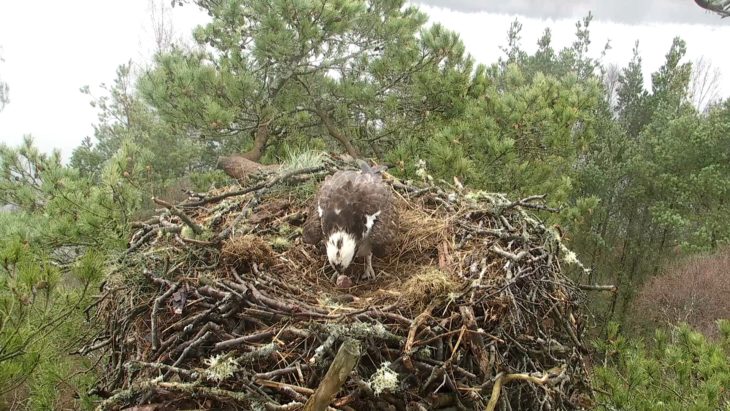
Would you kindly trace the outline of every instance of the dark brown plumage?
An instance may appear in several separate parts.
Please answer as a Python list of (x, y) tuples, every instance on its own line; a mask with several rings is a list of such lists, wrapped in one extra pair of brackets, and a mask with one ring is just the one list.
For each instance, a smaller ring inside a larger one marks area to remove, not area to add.
[(391, 190), (383, 180), (380, 171), (363, 164), (361, 171), (340, 171), (326, 178), (320, 187), (310, 208), (308, 218), (303, 227), (303, 239), (306, 243), (315, 244), (325, 241), (329, 263), (338, 271), (344, 271), (356, 256), (366, 258), (366, 266), (365, 273), (367, 277), (374, 277), (371, 259), (373, 254), (379, 257), (386, 255), (392, 247), (398, 228)]

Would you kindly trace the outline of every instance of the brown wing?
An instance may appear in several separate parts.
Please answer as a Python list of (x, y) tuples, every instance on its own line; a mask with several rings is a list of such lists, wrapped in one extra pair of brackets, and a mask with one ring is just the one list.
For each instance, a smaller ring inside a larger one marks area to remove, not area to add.
[(347, 193), (352, 191), (352, 181), (355, 177), (354, 172), (348, 171), (341, 171), (325, 178), (325, 180), (320, 186), (317, 193), (311, 203), (308, 212), (308, 217), (303, 226), (303, 242), (311, 244), (317, 244), (322, 241), (325, 231), (329, 231), (330, 227), (324, 227), (332, 222), (324, 223), (318, 209), (331, 211), (337, 209), (349, 209), (351, 199), (347, 197)]
[(381, 257), (390, 252), (397, 236), (398, 222), (391, 189), (382, 179), (380, 175), (372, 173), (364, 173), (359, 176), (357, 183), (361, 185), (361, 189), (357, 191), (360, 195), (358, 200), (362, 206), (361, 210), (363, 221), (365, 221), (367, 215), (372, 215), (377, 212), (380, 212), (375, 221), (368, 236), (367, 240), (370, 244), (371, 250), (376, 256)]
[(389, 191), (387, 199), (381, 200), (381, 213), (375, 222), (369, 235), (369, 239), (373, 253), (378, 257), (383, 257), (391, 252), (398, 236), (399, 227), (398, 222), (397, 213), (392, 200), (392, 196)]
[[(367, 242), (372, 244), (377, 255), (384, 253), (390, 246), (394, 238), (397, 225), (397, 220), (394, 215), (394, 210), (391, 190), (382, 180), (381, 175), (371, 172), (348, 171), (340, 171), (327, 177), (320, 187), (315, 198), (310, 206), (308, 218), (303, 227), (303, 240), (308, 243), (315, 244), (321, 241), (324, 234), (336, 229), (343, 229), (359, 238), (363, 235), (366, 226), (367, 216), (380, 212), (368, 236)], [(321, 207), (323, 217), (318, 213)]]
[(380, 175), (369, 173), (357, 173), (353, 182), (354, 188), (353, 193), (355, 196), (354, 201), (358, 212), (364, 215), (371, 215), (381, 210), (381, 216), (390, 206), (392, 201), (390, 188), (383, 182)]
[(302, 239), (305, 243), (312, 244), (318, 244), (322, 239), (323, 235), (320, 217), (317, 212), (317, 206), (316, 195), (313, 202), (309, 207), (307, 219), (303, 225)]

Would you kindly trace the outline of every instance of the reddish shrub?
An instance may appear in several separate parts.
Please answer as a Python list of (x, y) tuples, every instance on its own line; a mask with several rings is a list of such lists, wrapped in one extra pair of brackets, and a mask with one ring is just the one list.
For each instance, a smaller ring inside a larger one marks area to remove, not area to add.
[(708, 255), (696, 255), (681, 260), (667, 267), (664, 274), (653, 278), (643, 285), (634, 302), (633, 320), (638, 323), (673, 323), (685, 322), (710, 337), (716, 337), (718, 333), (716, 319), (730, 319), (730, 247)]

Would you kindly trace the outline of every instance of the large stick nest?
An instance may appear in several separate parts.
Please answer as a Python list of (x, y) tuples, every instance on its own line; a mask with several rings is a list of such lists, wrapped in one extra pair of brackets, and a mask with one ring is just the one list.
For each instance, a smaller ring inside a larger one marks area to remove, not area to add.
[[(192, 195), (179, 205), (156, 201), (164, 207), (155, 218), (137, 224), (128, 249), (105, 284), (94, 314), (105, 330), (81, 352), (101, 359), (102, 377), (94, 393), (105, 398), (99, 409), (120, 409), (143, 405), (145, 410), (193, 408), (291, 410), (316, 408), (328, 384), (336, 390), (328, 409), (351, 410), (528, 409), (575, 409), (589, 406), (592, 398), (584, 357), (578, 288), (564, 276), (561, 266), (576, 259), (561, 243), (558, 231), (544, 226), (538, 215), (549, 211), (538, 196), (511, 202), (503, 196), (429, 184), (417, 187), (388, 177), (395, 194), (401, 227), (396, 249), (388, 258), (373, 261), (378, 278), (343, 289), (330, 282), (331, 271), (321, 250), (301, 242), (301, 227), (317, 183), (337, 168), (353, 166), (331, 159), (323, 166), (295, 171), (281, 170), (253, 181), (249, 187)], [(332, 359), (348, 343), (355, 368), (344, 370), (343, 385), (331, 378), (338, 370)], [(353, 274), (362, 270), (362, 265), (353, 264)]]

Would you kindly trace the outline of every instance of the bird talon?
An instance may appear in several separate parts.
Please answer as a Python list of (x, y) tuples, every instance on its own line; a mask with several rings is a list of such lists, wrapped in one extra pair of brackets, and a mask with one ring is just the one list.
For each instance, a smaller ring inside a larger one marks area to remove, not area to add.
[(372, 280), (376, 279), (376, 275), (375, 271), (372, 266), (372, 254), (366, 257), (366, 265), (364, 273), (365, 279)]

